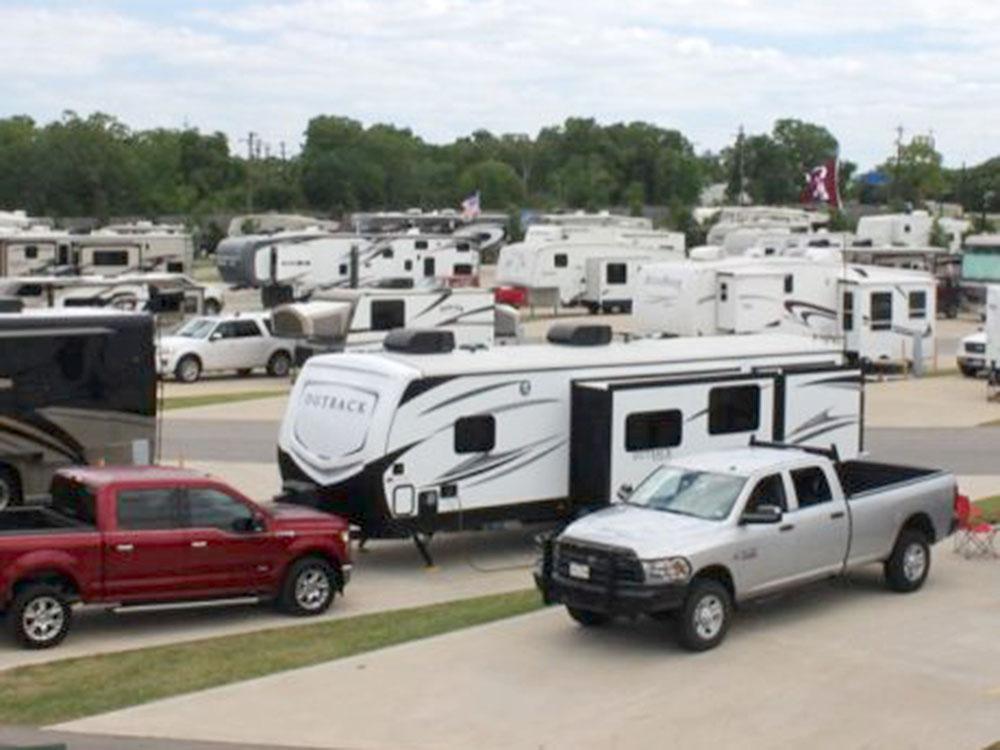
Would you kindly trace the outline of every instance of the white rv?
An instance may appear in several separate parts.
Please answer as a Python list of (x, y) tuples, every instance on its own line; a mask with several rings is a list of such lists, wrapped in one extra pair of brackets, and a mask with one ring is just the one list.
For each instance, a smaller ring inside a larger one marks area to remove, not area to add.
[(1000, 285), (993, 284), (986, 287), (986, 303), (985, 326), (983, 333), (985, 334), (985, 357), (986, 369), (991, 386), (996, 387), (1000, 382)]
[(912, 362), (916, 356), (925, 363), (933, 358), (933, 340), (936, 318), (936, 283), (933, 277), (923, 272), (873, 266), (848, 265), (807, 258), (766, 258), (753, 260), (739, 259), (648, 264), (642, 267), (637, 284), (634, 313), (639, 332), (677, 336), (695, 336), (780, 331), (803, 334), (841, 341), (845, 351), (859, 360), (871, 363), (894, 361)]
[(389, 331), (400, 328), (445, 329), (452, 331), (458, 347), (480, 347), (493, 345), (497, 313), (492, 294), (489, 290), (468, 289), (412, 290), (366, 289), (328, 290), (314, 295), (309, 300), (277, 306), (272, 313), (275, 335), (299, 341), (296, 360), (300, 363), (317, 352), (365, 350), (378, 348)]
[(648, 255), (628, 257), (588, 257), (585, 266), (585, 291), (581, 301), (592, 313), (603, 312), (617, 312), (628, 313), (632, 311), (637, 279), (641, 264), (649, 261)]
[(846, 459), (861, 451), (861, 380), (859, 370), (845, 367), (841, 350), (798, 336), (767, 335), (706, 339), (646, 339), (611, 344), (609, 326), (555, 327), (550, 332), (550, 343), (479, 351), (455, 350), (418, 354), (407, 352), (410, 331), (393, 332), (382, 353), (320, 355), (308, 360), (291, 394), (279, 436), (279, 464), (288, 501), (312, 505), (347, 516), (369, 536), (390, 536), (478, 526), (489, 521), (567, 519), (584, 508), (607, 503), (619, 484), (636, 482), (658, 464), (690, 451), (746, 445), (752, 436), (802, 445), (836, 446)]
[(75, 237), (66, 231), (37, 226), (11, 228), (0, 234), (0, 276), (11, 277), (51, 273), (58, 268), (72, 268), (74, 257), (72, 249), (72, 243)]
[(513, 243), (501, 249), (497, 268), (496, 283), (502, 287), (512, 287), (533, 290), (547, 289), (556, 292), (560, 303), (567, 305), (579, 304), (586, 291), (586, 263), (589, 258), (630, 258), (640, 255), (663, 260), (684, 258), (683, 234), (676, 243), (664, 243), (654, 246), (629, 244), (616, 241), (558, 241)]

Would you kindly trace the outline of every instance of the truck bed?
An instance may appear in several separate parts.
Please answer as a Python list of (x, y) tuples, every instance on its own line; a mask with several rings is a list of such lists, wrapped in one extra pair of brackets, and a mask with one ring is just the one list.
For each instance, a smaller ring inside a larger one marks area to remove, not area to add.
[(43, 507), (26, 507), (0, 511), (0, 537), (7, 536), (53, 533), (62, 533), (68, 531), (94, 531), (95, 527), (72, 519)]
[(849, 500), (861, 497), (880, 490), (937, 474), (938, 470), (854, 460), (837, 464), (837, 469), (845, 495)]

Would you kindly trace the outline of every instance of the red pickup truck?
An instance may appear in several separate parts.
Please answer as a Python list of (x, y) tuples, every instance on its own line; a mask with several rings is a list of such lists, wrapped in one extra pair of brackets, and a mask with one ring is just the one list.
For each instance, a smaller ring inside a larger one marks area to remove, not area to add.
[(51, 481), (51, 505), (0, 511), (0, 611), (5, 611), (15, 637), (27, 648), (46, 648), (58, 644), (68, 633), (74, 602), (119, 606), (158, 605), (252, 597), (274, 600), (291, 615), (315, 615), (325, 611), (350, 577), (349, 524), (339, 517), (297, 507), (262, 508), (219, 480), (190, 470), (162, 467), (87, 468), (61, 469)]

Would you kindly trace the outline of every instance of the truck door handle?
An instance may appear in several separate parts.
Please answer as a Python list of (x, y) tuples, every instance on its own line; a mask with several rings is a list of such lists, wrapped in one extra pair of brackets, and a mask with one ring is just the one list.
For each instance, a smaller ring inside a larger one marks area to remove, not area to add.
[(119, 552), (131, 552), (135, 549), (133, 544), (119, 544), (115, 546), (115, 550)]
[(845, 513), (844, 511), (837, 511), (830, 514), (830, 518), (833, 519), (839, 519), (843, 517), (844, 517)]
[(782, 532), (790, 531), (794, 529), (794, 524), (785, 524), (779, 527), (779, 531)]
[(209, 546), (207, 541), (200, 540), (198, 541), (192, 541), (189, 545), (193, 548), (203, 548)]

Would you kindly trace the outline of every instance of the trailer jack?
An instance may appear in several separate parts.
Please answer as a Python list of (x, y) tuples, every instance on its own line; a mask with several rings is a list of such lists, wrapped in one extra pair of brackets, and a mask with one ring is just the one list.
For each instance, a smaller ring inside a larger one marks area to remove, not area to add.
[(414, 532), (412, 538), (417, 549), (427, 569), (432, 569), (436, 568), (432, 557), (429, 551), (429, 544), (433, 534), (422, 534), (419, 532)]

